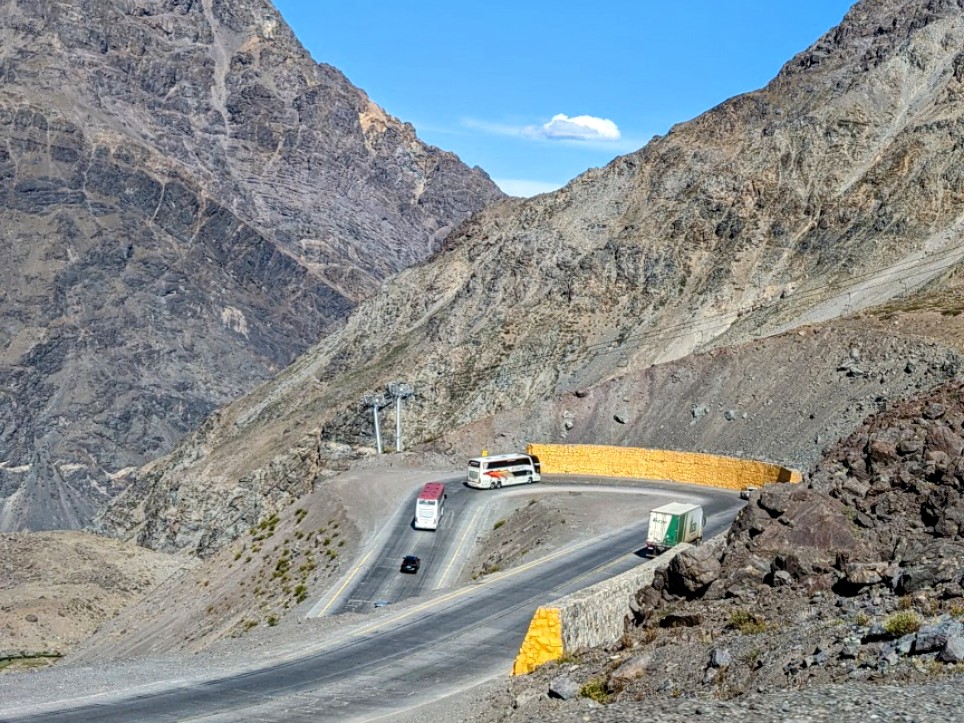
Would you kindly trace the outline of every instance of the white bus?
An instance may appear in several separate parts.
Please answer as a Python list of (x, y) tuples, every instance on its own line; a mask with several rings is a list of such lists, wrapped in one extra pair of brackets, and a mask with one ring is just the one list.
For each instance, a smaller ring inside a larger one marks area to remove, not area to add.
[(473, 458), (468, 463), (467, 486), (482, 489), (497, 489), (504, 486), (537, 482), (541, 481), (541, 467), (538, 458), (532, 455), (524, 454), (504, 454)]
[(426, 484), (416, 500), (416, 506), (414, 522), (414, 527), (418, 529), (437, 530), (444, 512), (444, 504), (447, 497), (444, 483), (438, 482), (432, 482)]

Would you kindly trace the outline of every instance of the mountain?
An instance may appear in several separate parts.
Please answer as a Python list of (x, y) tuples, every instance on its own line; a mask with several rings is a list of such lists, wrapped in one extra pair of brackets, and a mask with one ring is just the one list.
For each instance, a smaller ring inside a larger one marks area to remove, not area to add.
[(503, 197), (484, 172), (418, 140), (412, 127), (389, 116), (334, 68), (313, 61), (268, 0), (0, 0), (0, 529), (80, 527), (124, 485), (123, 474), (172, 449), (176, 440), (216, 409), (278, 372), (325, 334), (337, 329), (352, 308), (375, 292), (386, 277), (429, 256), (453, 227), (490, 202)]
[[(132, 486), (99, 518), (94, 528), (164, 550), (188, 548), (207, 554), (279, 506), (323, 483), (328, 473), (371, 451), (373, 423), (358, 399), (392, 381), (408, 381), (417, 393), (404, 410), (406, 441), (449, 453), (456, 467), (468, 451), (540, 441), (584, 441), (665, 446), (761, 456), (802, 466), (816, 462), (822, 446), (853, 429), (868, 412), (899, 396), (954, 376), (960, 369), (960, 337), (940, 331), (957, 325), (964, 202), (964, 25), (957, 1), (863, 0), (842, 23), (788, 63), (766, 88), (733, 99), (549, 195), (492, 205), (452, 233), (433, 259), (403, 272), (355, 311), (348, 322), (271, 381), (214, 416), (169, 457), (139, 471)], [(387, 409), (382, 424), (389, 430), (394, 416)]]

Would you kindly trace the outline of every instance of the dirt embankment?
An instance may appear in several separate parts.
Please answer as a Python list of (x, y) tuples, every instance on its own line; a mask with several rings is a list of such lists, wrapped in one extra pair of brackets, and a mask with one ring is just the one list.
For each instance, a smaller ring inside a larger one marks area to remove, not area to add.
[(43, 533), (17, 533), (0, 535), (0, 667), (7, 660), (14, 667), (56, 659), (90, 636), (104, 623), (154, 590), (185, 574), (199, 563), (192, 558), (167, 555), (82, 532), (47, 532)]

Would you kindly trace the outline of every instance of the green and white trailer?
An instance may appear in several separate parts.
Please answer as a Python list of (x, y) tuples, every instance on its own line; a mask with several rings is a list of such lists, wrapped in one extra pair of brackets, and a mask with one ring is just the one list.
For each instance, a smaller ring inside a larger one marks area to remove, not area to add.
[(651, 510), (650, 514), (645, 552), (646, 556), (655, 556), (680, 543), (700, 543), (706, 522), (701, 505), (673, 502)]

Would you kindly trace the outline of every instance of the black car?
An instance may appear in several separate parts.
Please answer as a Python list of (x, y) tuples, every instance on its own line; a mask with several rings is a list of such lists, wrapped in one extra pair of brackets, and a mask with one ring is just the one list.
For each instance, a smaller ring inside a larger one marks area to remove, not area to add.
[(400, 572), (405, 573), (411, 573), (413, 574), (418, 572), (420, 565), (420, 558), (413, 555), (408, 555), (403, 558), (400, 568)]

